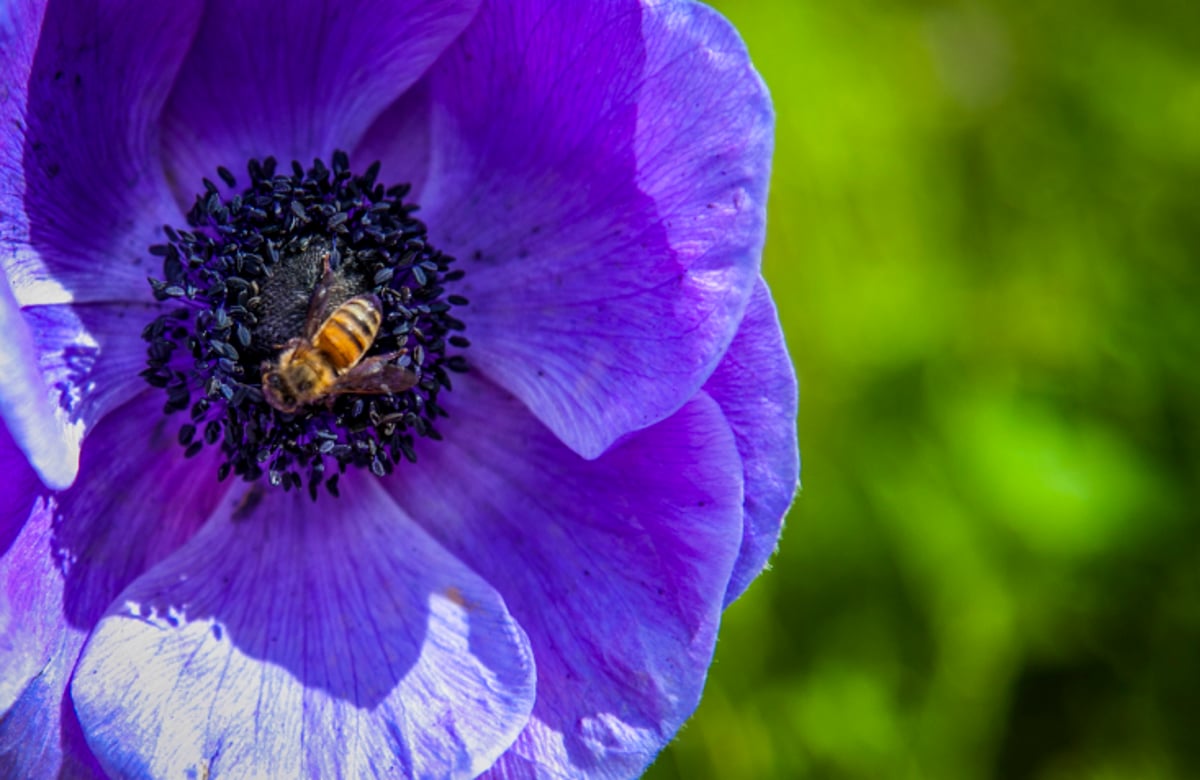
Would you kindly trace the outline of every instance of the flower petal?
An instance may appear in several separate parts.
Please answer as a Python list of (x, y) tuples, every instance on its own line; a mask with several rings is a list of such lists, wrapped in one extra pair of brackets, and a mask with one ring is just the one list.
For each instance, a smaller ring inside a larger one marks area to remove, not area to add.
[(68, 630), (60, 635), (46, 664), (28, 683), (12, 706), (0, 718), (0, 777), (28, 780), (85, 780), (105, 777), (84, 739), (74, 709), (66, 692), (67, 683), (86, 637), (85, 632)]
[(56, 417), (46, 386), (37, 372), (31, 334), (20, 317), (19, 306), (7, 277), (7, 269), (17, 263), (17, 257), (28, 252), (29, 225), (24, 210), (24, 135), (8, 128), (23, 127), (28, 97), (26, 88), (44, 13), (44, 3), (20, 2), (0, 5), (0, 125), (7, 130), (0, 134), (0, 267), (6, 271), (0, 279), (0, 376), (6, 378), (0, 384), (0, 419), (46, 481), (55, 487), (64, 487), (74, 479), (78, 458), (78, 443), (65, 428), (65, 415)]
[(38, 367), (39, 357), (29, 325), (23, 318), (6, 279), (0, 277), (0, 377), (0, 420), (44, 482), (53, 488), (63, 488), (71, 484), (78, 470), (81, 427), (69, 423), (69, 412), (58, 405)]
[(0, 777), (36, 780), (66, 777), (83, 779), (97, 775), (95, 762), (81, 737), (73, 709), (65, 695), (68, 678), (87, 633), (68, 626), (61, 610), (64, 578), (52, 530), (57, 507), (34, 477), (29, 491), (19, 493), (9, 484), (4, 487), (3, 510), (8, 515), (23, 506), (28, 510), (19, 533), (0, 557), (0, 673)]
[(464, 260), (473, 362), (522, 401), (573, 450), (595, 458), (623, 434), (667, 417), (692, 397), (711, 373), (735, 332), (758, 274), (763, 237), (773, 118), (770, 100), (734, 30), (716, 13), (690, 2), (570, 3), (536, 0), (520, 3), (487, 2), (473, 24), (430, 72), (432, 163), (422, 198), (422, 213), (436, 246)]
[(37, 375), (36, 364), (51, 359), (37, 351), (44, 337), (20, 319), (19, 306), (76, 301), (150, 300), (146, 275), (154, 270), (146, 247), (161, 238), (161, 223), (179, 216), (158, 163), (157, 119), (170, 83), (198, 17), (199, 2), (146, 5), (120, 2), (97, 5), (63, 0), (46, 12), (43, 4), (8, 3), (0, 13), (0, 121), (10, 131), (0, 134), (0, 265), (7, 280), (0, 289), (0, 413), (46, 483), (59, 489), (70, 484), (76, 472), (83, 428), (59, 402), (64, 392)]
[(367, 473), (350, 473), (343, 479), (341, 499), (319, 499), (257, 485), (226, 504), (188, 545), (131, 586), (97, 628), (85, 651), (71, 691), (88, 740), (107, 770), (119, 776), (183, 777), (193, 773), (247, 777), (473, 777), (493, 762), (526, 723), (534, 694), (533, 668), (526, 637), (512, 620), (498, 594), (403, 515)]
[[(156, 392), (148, 392), (104, 418), (84, 444), (79, 479), (71, 489), (54, 495), (14, 473), (24, 490), (9, 482), (1, 491), (0, 515), (15, 520), (24, 507), (28, 515), (23, 530), (0, 560), (0, 711), (9, 710), (0, 723), (0, 777), (59, 777), (83, 777), (96, 768), (65, 690), (88, 632), (123, 587), (191, 536), (212, 510), (222, 491), (213, 489), (215, 465), (212, 451), (188, 461), (158, 409), (161, 403)], [(0, 466), (15, 459), (0, 448)], [(57, 310), (69, 307), (36, 307)]]
[(218, 164), (242, 172), (248, 159), (273, 155), (286, 163), (295, 158), (308, 165), (316, 155), (328, 160), (335, 148), (349, 149), (356, 145), (377, 114), (415, 82), (476, 13), (479, 0), (306, 0), (283, 5), (263, 0), (209, 0), (195, 43), (176, 84), (165, 120), (166, 157), (182, 201), (189, 203), (200, 190), (202, 177), (214, 178)]
[(210, 446), (189, 460), (176, 438), (180, 419), (163, 416), (159, 391), (148, 390), (104, 418), (84, 444), (79, 478), (71, 489), (58, 495), (60, 520), (55, 529), (55, 543), (69, 566), (62, 608), (72, 625), (89, 630), (125, 587), (192, 537), (213, 511), (228, 488), (215, 482), (219, 453)]
[(418, 449), (419, 462), (399, 470), (386, 484), (397, 500), (436, 537), (497, 587), (529, 637), (538, 667), (537, 700), (530, 725), (494, 771), (500, 776), (633, 776), (646, 766), (696, 706), (711, 658), (726, 585), (741, 538), (741, 466), (732, 435), (716, 404), (703, 393), (666, 421), (638, 433), (591, 462), (570, 451), (516, 399), (478, 376), (466, 375), (444, 399), (451, 417), (441, 424), (445, 441)]
[[(196, 474), (212, 475), (215, 468), (210, 452), (188, 461), (158, 412), (157, 394), (148, 392), (106, 417), (83, 445), (80, 479), (67, 491), (52, 495), (35, 484), (22, 490), (6, 485), (0, 507), (5, 517), (16, 518), (25, 506), (29, 513), (19, 536), (0, 560), (0, 688), (0, 710), (9, 710), (0, 723), (0, 777), (59, 777), (84, 777), (97, 770), (65, 690), (88, 631), (124, 586), (187, 539), (211, 511), (220, 492), (212, 489), (211, 479), (196, 479)], [(14, 460), (0, 450), (0, 463)]]
[(5, 129), (2, 152), (0, 258), (16, 299), (21, 305), (92, 300), (150, 300), (146, 276), (156, 270), (146, 247), (161, 239), (161, 224), (179, 219), (159, 163), (157, 119), (199, 15), (200, 0), (149, 4), (126, 1), (97, 4), (73, 0), (52, 3), (39, 29), (30, 23), (41, 15), (25, 4), (16, 4), (19, 30), (0, 25), (0, 71), (5, 77), (0, 108)]
[(22, 502), (6, 491), (4, 508), (7, 515), (24, 505), (26, 514), (0, 560), (0, 670), (0, 712), (8, 711), (31, 679), (45, 667), (53, 652), (54, 639), (61, 625), (61, 618), (62, 575), (52, 554), (52, 533), (53, 505), (33, 491)]
[(797, 382), (771, 295), (765, 283), (760, 279), (733, 343), (704, 389), (718, 402), (734, 433), (743, 464), (745, 484), (745, 529), (741, 548), (725, 598), (726, 605), (735, 600), (766, 565), (776, 546), (782, 524), (797, 488), (800, 466), (797, 435)]
[(364, 162), (381, 161), (379, 180), (388, 184), (407, 183), (412, 187), (407, 199), (420, 203), (429, 169), (432, 144), (430, 123), (431, 109), (428, 79), (423, 79), (412, 86), (403, 96), (388, 107), (368, 129), (366, 134), (353, 155), (353, 160)]
[(21, 314), (32, 333), (33, 349), (42, 379), (49, 386), (52, 399), (77, 437), (84, 437), (104, 415), (148, 388), (140, 374), (146, 365), (146, 343), (141, 337), (142, 328), (165, 310), (161, 305), (152, 303), (95, 302), (91, 303), (27, 306)]
[(34, 503), (42, 487), (37, 474), (30, 465), (24, 453), (12, 437), (6, 425), (0, 419), (0, 473), (5, 477), (0, 482), (0, 556), (4, 556), (32, 511)]

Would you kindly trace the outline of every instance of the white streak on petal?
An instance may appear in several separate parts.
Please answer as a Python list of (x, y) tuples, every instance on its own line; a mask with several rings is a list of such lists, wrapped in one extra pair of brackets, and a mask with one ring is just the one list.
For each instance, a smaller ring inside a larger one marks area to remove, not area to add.
[(67, 411), (58, 405), (38, 370), (32, 337), (21, 315), (11, 287), (6, 278), (0, 285), (0, 378), (0, 411), (11, 434), (48, 487), (61, 490), (71, 485), (78, 470), (80, 445), (83, 433), (83, 424), (71, 422)]

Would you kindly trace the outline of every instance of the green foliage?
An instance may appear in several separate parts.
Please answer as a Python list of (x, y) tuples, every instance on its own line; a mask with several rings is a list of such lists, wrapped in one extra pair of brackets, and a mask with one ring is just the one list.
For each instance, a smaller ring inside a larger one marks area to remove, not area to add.
[(862, 0), (726, 0), (717, 4), (740, 29), (776, 101), (779, 132), (765, 263), (801, 380), (800, 435), (805, 489), (792, 511), (774, 565), (728, 613), (704, 700), (695, 718), (649, 773), (650, 778), (1188, 778), (1200, 772), (1200, 447), (1200, 3), (1062, 0), (949, 2)]

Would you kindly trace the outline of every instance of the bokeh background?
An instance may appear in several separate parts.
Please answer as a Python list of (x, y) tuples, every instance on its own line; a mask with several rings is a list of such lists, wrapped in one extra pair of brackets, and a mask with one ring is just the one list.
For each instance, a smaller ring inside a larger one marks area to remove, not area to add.
[(880, 0), (728, 0), (714, 3), (739, 27), (774, 97), (779, 118), (766, 264), (801, 381), (800, 435), (805, 488), (791, 513), (773, 569), (729, 609), (699, 713), (650, 771), (650, 778), (1200, 778), (1200, 189), (1200, 3), (1057, 0), (946, 2)]

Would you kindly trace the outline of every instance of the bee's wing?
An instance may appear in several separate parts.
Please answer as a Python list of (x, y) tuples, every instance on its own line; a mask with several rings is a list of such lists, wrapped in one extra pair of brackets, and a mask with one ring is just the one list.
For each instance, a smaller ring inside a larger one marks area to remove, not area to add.
[(321, 261), (323, 268), (322, 275), (315, 287), (309, 304), (304, 327), (304, 338), (311, 340), (315, 336), (324, 320), (323, 314), (329, 298), (330, 292), (336, 281), (336, 276), (330, 265), (330, 252), (324, 248), (321, 252)]
[(394, 356), (388, 355), (368, 358), (337, 378), (329, 394), (395, 394), (415, 386), (418, 381), (417, 375), (409, 369), (386, 362)]

